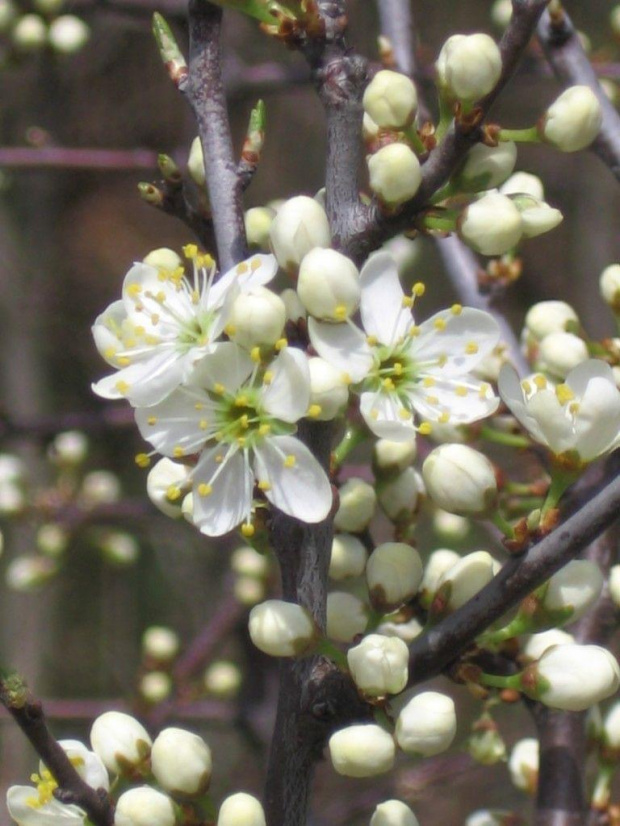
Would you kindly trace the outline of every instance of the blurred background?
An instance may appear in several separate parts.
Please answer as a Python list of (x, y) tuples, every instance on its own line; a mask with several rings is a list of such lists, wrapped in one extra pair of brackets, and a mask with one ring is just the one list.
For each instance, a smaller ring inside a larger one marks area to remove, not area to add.
[[(278, 587), (273, 570), (240, 587), (242, 574), (231, 572), (228, 553), (239, 541), (211, 543), (186, 524), (163, 517), (148, 501), (144, 488), (146, 472), (135, 466), (134, 455), (144, 449), (127, 407), (95, 398), (89, 385), (108, 370), (96, 352), (89, 329), (95, 318), (120, 292), (123, 276), (132, 263), (162, 245), (178, 250), (193, 239), (185, 226), (141, 201), (136, 184), (157, 180), (156, 153), (169, 153), (183, 169), (196, 131), (190, 110), (165, 74), (151, 34), (151, 12), (160, 9), (186, 46), (185, 5), (168, 0), (162, 8), (153, 0), (69, 0), (62, 6), (18, 0), (5, 25), (0, 1), (0, 374), (0, 523), (5, 543), (0, 565), (0, 664), (18, 669), (47, 704), (56, 736), (86, 738), (92, 716), (108, 708), (131, 708), (156, 729), (171, 721), (194, 727), (212, 743), (216, 768), (213, 787), (216, 798), (232, 789), (260, 790), (273, 708), (276, 667), (251, 648), (245, 634), (247, 606)], [(572, 303), (592, 337), (614, 334), (613, 318), (598, 296), (597, 278), (604, 266), (620, 260), (618, 183), (592, 154), (563, 155), (537, 147), (520, 149), (518, 167), (543, 177), (547, 202), (563, 210), (564, 222), (557, 230), (524, 245), (522, 277), (500, 300), (518, 333), (527, 306), (538, 300), (556, 298)], [(267, 138), (260, 167), (246, 197), (247, 208), (299, 193), (313, 194), (324, 184), (324, 114), (311, 86), (303, 58), (260, 33), (251, 21), (232, 13), (225, 16), (225, 67), (234, 140), (240, 150), (250, 110), (260, 96), (267, 104)], [(478, 705), (459, 691), (459, 737), (451, 755), (417, 764), (404, 758), (396, 777), (372, 784), (337, 778), (327, 764), (318, 768), (315, 802), (316, 824), (365, 823), (378, 799), (406, 793), (422, 823), (460, 824), (470, 810), (482, 806), (528, 811), (528, 802), (509, 784), (506, 765), (478, 766), (461, 748)], [(433, 62), (445, 38), (456, 32), (487, 31), (499, 37), (488, 0), (414, 0), (419, 60), (431, 100)], [(559, 91), (534, 46), (492, 118), (510, 127), (530, 126)], [(619, 49), (609, 27), (610, 0), (565, 3), (576, 24), (588, 37), (593, 58), (620, 79)], [(17, 46), (15, 31), (24, 16), (35, 14), (46, 25), (59, 14), (75, 14), (87, 24), (91, 35), (80, 50), (68, 55), (48, 45), (34, 23)], [(418, 241), (407, 278), (428, 283), (421, 314), (429, 314), (452, 297), (430, 239)], [(35, 766), (34, 755), (4, 714), (0, 716), (0, 786), (26, 781)], [(349, 0), (350, 46), (377, 61), (378, 14), (371, 0)], [(180, 655), (165, 663), (144, 652), (141, 635), (151, 625), (172, 627), (180, 639)], [(246, 676), (232, 700), (204, 684), (205, 668), (222, 659), (233, 661)], [(503, 709), (495, 716), (508, 744), (534, 729), (524, 710)], [(63, 458), (56, 434), (77, 428), (88, 442), (78, 460)], [(160, 703), (148, 702), (139, 689), (145, 673), (164, 673), (151, 698), (173, 691)], [(131, 150), (99, 165), (64, 150)], [(426, 529), (420, 535), (423, 555), (446, 540)], [(482, 548), (486, 537), (470, 532), (458, 548)], [(44, 165), (19, 148), (54, 150)], [(5, 480), (18, 473), (13, 489)]]

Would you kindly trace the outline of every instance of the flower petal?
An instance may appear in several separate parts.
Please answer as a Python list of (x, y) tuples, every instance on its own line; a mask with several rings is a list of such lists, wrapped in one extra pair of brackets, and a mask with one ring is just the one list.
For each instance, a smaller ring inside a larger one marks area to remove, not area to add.
[(186, 368), (186, 358), (171, 344), (166, 344), (153, 351), (152, 358), (143, 359), (120, 370), (116, 374), (106, 377), (92, 385), (93, 391), (104, 398), (112, 399), (125, 398), (134, 406), (152, 406), (162, 401), (182, 382)]
[(19, 826), (75, 826), (84, 822), (86, 815), (80, 808), (72, 804), (62, 804), (54, 798), (39, 806), (32, 805), (32, 801), (37, 799), (37, 790), (30, 786), (11, 786), (7, 793), (7, 807), (11, 816)]
[(461, 375), (474, 369), (487, 354), (491, 352), (498, 342), (500, 333), (498, 324), (490, 314), (484, 311), (472, 308), (464, 308), (457, 314), (450, 310), (439, 311), (421, 325), (419, 335), (412, 339), (410, 350), (411, 356), (421, 363), (440, 361), (440, 366), (432, 370), (434, 375), (451, 376)]
[(336, 324), (323, 323), (311, 317), (308, 320), (308, 329), (312, 345), (320, 356), (326, 361), (341, 371), (350, 380), (355, 383), (365, 378), (373, 364), (373, 354), (362, 331), (348, 323)]
[(270, 282), (276, 276), (278, 265), (274, 255), (267, 254), (255, 254), (224, 273), (211, 287), (209, 301), (210, 305), (217, 306), (224, 300), (226, 292), (236, 284), (244, 293), (258, 286), (262, 286)]
[(500, 400), (493, 392), (490, 384), (465, 376), (461, 379), (438, 379), (433, 376), (426, 377), (428, 381), (433, 381), (432, 386), (424, 387), (423, 374), (420, 381), (411, 394), (411, 403), (422, 418), (435, 422), (444, 421), (454, 425), (466, 424), (480, 420), (493, 414), (497, 409)]
[(360, 400), (360, 411), (366, 423), (371, 431), (380, 438), (384, 438), (394, 441), (411, 441), (415, 436), (415, 431), (412, 414), (402, 403), (397, 395), (383, 392), (369, 392), (361, 393)]
[(262, 395), (262, 405), (266, 412), (278, 419), (288, 422), (295, 422), (307, 414), (310, 398), (310, 376), (307, 358), (303, 352), (295, 348), (285, 347), (269, 366), (272, 377), (271, 381), (265, 388)]
[(190, 455), (197, 452), (217, 428), (215, 422), (211, 420), (214, 407), (208, 396), (198, 390), (192, 391), (186, 388), (180, 387), (161, 403), (147, 408), (138, 408), (135, 412), (136, 423), (143, 438), (150, 442), (157, 451), (167, 456), (179, 458), (184, 455)]
[(396, 264), (392, 256), (386, 252), (379, 252), (370, 256), (360, 272), (360, 282), (362, 289), (360, 310), (364, 329), (368, 334), (376, 337), (380, 343), (391, 346), (404, 337), (413, 324), (413, 320), (410, 308), (403, 305), (404, 293), (402, 289)]
[[(193, 500), (193, 521), (201, 532), (209, 536), (220, 536), (229, 532), (250, 516), (252, 507), (253, 477), (247, 456), (244, 452), (233, 447), (228, 448), (228, 454), (225, 447), (219, 445), (203, 452), (194, 471)], [(209, 486), (205, 490), (202, 485)]]
[(213, 391), (219, 385), (233, 395), (251, 374), (255, 366), (248, 352), (232, 342), (222, 342), (215, 345), (213, 351), (205, 356), (195, 365), (193, 370), (188, 377), (188, 383)]
[(298, 439), (292, 436), (282, 435), (266, 439), (255, 451), (254, 468), (258, 481), (267, 482), (270, 487), (265, 493), (270, 502), (283, 512), (304, 522), (313, 523), (319, 522), (326, 518), (332, 506), (332, 490), (327, 475), (309, 449)]
[(620, 431), (620, 392), (616, 386), (611, 369), (607, 364), (598, 360), (590, 359), (571, 370), (565, 383), (575, 392), (578, 405), (574, 417), (574, 425), (576, 437), (576, 448), (584, 461), (592, 460), (613, 448)]
[(572, 422), (561, 405), (554, 391), (549, 389), (543, 389), (535, 393), (527, 402), (527, 416), (534, 419), (543, 437), (543, 443), (548, 445), (552, 453), (559, 454), (576, 448), (576, 436)]

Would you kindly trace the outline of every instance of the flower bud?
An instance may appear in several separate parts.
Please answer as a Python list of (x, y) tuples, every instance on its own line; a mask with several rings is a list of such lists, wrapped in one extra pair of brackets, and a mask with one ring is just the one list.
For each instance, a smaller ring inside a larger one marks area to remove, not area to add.
[(12, 0), (0, 0), (0, 33), (5, 34), (7, 33), (17, 16), (17, 9)]
[(394, 610), (416, 594), (423, 577), (423, 567), (419, 554), (416, 549), (407, 544), (398, 542), (387, 542), (378, 546), (369, 557), (366, 567), (366, 577), (371, 601), (375, 609), (384, 612)]
[(456, 734), (456, 716), (455, 705), (452, 699), (446, 695), (432, 691), (426, 691), (415, 696), (401, 709), (396, 724), (396, 739), (401, 749), (407, 753), (425, 756), (433, 756), (449, 748)]
[(162, 247), (151, 251), (144, 257), (143, 262), (159, 270), (163, 270), (167, 272), (173, 272), (183, 263), (181, 257), (173, 250), (166, 247)]
[(571, 634), (556, 628), (531, 635), (525, 644), (522, 653), (523, 657), (529, 660), (538, 660), (548, 648), (557, 645), (562, 645), (575, 642), (574, 638)]
[(473, 146), (468, 152), (452, 180), (455, 187), (464, 192), (476, 192), (495, 188), (507, 180), (513, 171), (517, 158), (517, 148), (515, 143), (510, 141), (500, 143), (494, 147), (479, 143)]
[(66, 549), (68, 545), (70, 537), (66, 529), (56, 523), (47, 523), (40, 526), (37, 532), (36, 541), (37, 547), (40, 552), (48, 556), (53, 557), (61, 556)]
[(310, 373), (310, 406), (320, 411), (311, 417), (316, 420), (327, 421), (336, 418), (342, 411), (347, 403), (349, 395), (348, 385), (344, 380), (341, 372), (323, 359), (318, 357), (308, 359), (308, 365)]
[(89, 445), (86, 435), (80, 431), (72, 430), (57, 434), (50, 447), (50, 457), (56, 464), (66, 466), (75, 466), (79, 465), (87, 458)]
[(13, 558), (8, 564), (5, 571), (5, 583), (11, 589), (23, 593), (28, 593), (36, 590), (45, 584), (54, 577), (58, 570), (57, 563), (49, 557), (26, 554)]
[(173, 686), (172, 680), (169, 674), (163, 671), (156, 670), (144, 674), (140, 680), (139, 685), (139, 693), (146, 702), (155, 705), (162, 702), (170, 696), (172, 692)]
[(412, 198), (419, 189), (422, 179), (420, 164), (416, 155), (409, 147), (401, 143), (392, 143), (382, 147), (367, 159), (370, 187), (374, 194), (387, 206), (396, 207)]
[[(491, 19), (494, 25), (503, 30), (507, 27), (510, 22), (512, 15), (512, 0), (495, 0), (491, 9)], [(465, 826), (471, 826), (468, 822)]]
[[(494, 578), (497, 564), (490, 554), (485, 551), (478, 551), (466, 555), (440, 577), (437, 587), (436, 598), (433, 604), (436, 613), (452, 612), (464, 604)], [(437, 604), (437, 594), (439, 599), (439, 604)]]
[(522, 237), (523, 225), (520, 212), (510, 199), (496, 191), (492, 191), (470, 204), (460, 215), (458, 231), (461, 238), (466, 244), (479, 253), (489, 256), (503, 255), (516, 246)]
[(604, 584), (604, 579), (598, 564), (588, 560), (572, 560), (550, 578), (545, 589), (542, 599), (542, 607), (549, 612), (568, 612), (569, 616), (565, 621), (573, 622), (582, 617), (599, 598)]
[(580, 338), (572, 333), (562, 332), (555, 332), (543, 338), (540, 344), (536, 365), (538, 369), (542, 370), (559, 379), (564, 379), (573, 368), (590, 357), (586, 343)]
[(305, 308), (300, 300), (296, 290), (288, 288), (281, 292), (280, 296), (285, 305), (286, 316), (287, 320), (296, 323), (301, 319), (305, 319), (307, 315)]
[(253, 577), (243, 576), (239, 576), (234, 583), (233, 591), (236, 599), (241, 604), (247, 607), (255, 606), (265, 599), (266, 589), (264, 582)]
[(81, 50), (88, 41), (90, 37), (90, 29), (84, 21), (75, 15), (66, 14), (60, 16), (51, 22), (48, 34), (48, 40), (51, 47), (56, 51), (62, 54), (72, 54)]
[(615, 658), (607, 649), (594, 645), (565, 644), (547, 649), (538, 662), (531, 665), (521, 674), (521, 688), (526, 694), (552, 708), (570, 711), (579, 711), (584, 710), (615, 693), (620, 685), (620, 669)]
[(314, 642), (316, 635), (315, 625), (308, 611), (298, 604), (273, 599), (263, 602), (252, 609), (249, 616), (249, 632), (253, 643), (263, 652), (272, 656), (283, 657), (294, 657), (299, 656), (308, 650)]
[(364, 530), (373, 518), (376, 505), (376, 493), (371, 485), (359, 478), (351, 478), (345, 482), (339, 490), (339, 507), (334, 519), (334, 525), (337, 530), (347, 532), (358, 533)]
[(500, 78), (502, 67), (501, 55), (495, 41), (486, 34), (478, 33), (470, 35), (454, 34), (444, 44), (436, 62), (437, 77), (440, 88), (445, 95), (465, 102), (472, 103), (480, 99), (494, 88)]
[(445, 444), (433, 449), (424, 462), (422, 472), (428, 494), (437, 505), (445, 510), (460, 515), (483, 517), (490, 515), (497, 505), (497, 484), (493, 465), (484, 455), (465, 445), (457, 444)]
[(300, 266), (297, 287), (299, 298), (308, 312), (317, 318), (334, 322), (342, 322), (354, 314), (359, 305), (361, 294), (358, 270), (350, 259), (335, 250), (315, 248), (304, 257)]
[(344, 776), (361, 778), (383, 774), (392, 768), (395, 756), (395, 746), (392, 737), (377, 724), (358, 724), (342, 729), (331, 736), (328, 745), (331, 760), (336, 772)]
[(364, 694), (370, 697), (376, 697), (400, 693), (407, 685), (409, 651), (407, 645), (397, 637), (388, 637), (377, 634), (369, 634), (358, 645), (350, 649), (347, 653), (347, 659), (351, 675), (357, 686)]
[(83, 477), (80, 493), (80, 497), (87, 506), (93, 507), (106, 504), (112, 504), (120, 499), (121, 491), (121, 486), (119, 478), (113, 473), (105, 470), (91, 471)]
[(609, 577), (609, 589), (612, 600), (617, 607), (620, 607), (620, 565), (613, 565), (610, 570)]
[(114, 814), (114, 826), (174, 826), (176, 818), (173, 801), (166, 795), (148, 786), (143, 786), (133, 788), (121, 794), (117, 802)]
[(407, 127), (413, 122), (417, 109), (417, 94), (414, 84), (406, 75), (388, 70), (382, 70), (377, 73), (371, 81), (364, 92), (363, 103), (364, 110), (368, 115), (378, 126), (389, 129), (401, 129)]
[(465, 517), (459, 516), (449, 513), (441, 508), (437, 508), (433, 517), (433, 529), (440, 539), (444, 541), (460, 542), (466, 538), (471, 528), (471, 522)]
[(317, 201), (307, 196), (297, 196), (286, 201), (279, 209), (271, 225), (270, 232), (271, 246), (280, 266), (290, 273), (295, 273), (306, 254), (316, 247), (327, 248), (331, 245), (331, 234), (326, 213)]
[(203, 794), (209, 786), (212, 770), (212, 760), (210, 748), (201, 737), (183, 729), (171, 727), (163, 730), (156, 738), (153, 744), (151, 754), (151, 767), (158, 784), (166, 791), (175, 796), (192, 797)]
[(523, 238), (532, 238), (552, 230), (562, 222), (563, 216), (560, 210), (549, 206), (546, 202), (528, 195), (518, 194), (509, 196), (521, 214), (523, 233)]
[(525, 317), (524, 330), (526, 339), (531, 337), (534, 341), (539, 342), (554, 332), (566, 332), (566, 324), (578, 324), (578, 317), (574, 309), (564, 301), (543, 301), (532, 305)]
[(612, 309), (616, 313), (620, 313), (620, 264), (612, 264), (604, 269), (600, 276), (599, 285), (602, 298)]
[(419, 822), (412, 810), (405, 803), (394, 799), (385, 801), (376, 807), (370, 821), (370, 826), (419, 826)]
[(265, 287), (257, 286), (251, 290), (240, 294), (233, 302), (228, 323), (226, 327), (226, 332), (235, 343), (249, 350), (259, 345), (273, 346), (282, 337), (282, 333), (286, 319), (286, 313), (284, 303), (279, 296)]
[(188, 491), (191, 485), (191, 469), (185, 465), (171, 460), (167, 457), (163, 457), (155, 463), (147, 475), (146, 486), (147, 494), (152, 503), (164, 514), (173, 518), (179, 518), (182, 514), (183, 493)]
[(381, 483), (377, 488), (378, 501), (385, 514), (393, 521), (409, 520), (414, 512), (418, 509), (418, 504), (420, 497), (424, 492), (424, 486), (420, 474), (413, 467), (409, 467), (395, 477)]
[(100, 549), (107, 561), (113, 564), (121, 566), (133, 565), (137, 560), (139, 556), (139, 545), (135, 537), (123, 531), (117, 531), (109, 530), (100, 536), (98, 542)]
[(369, 610), (366, 604), (355, 595), (344, 592), (332, 592), (327, 595), (327, 619), (326, 624), (327, 636), (339, 642), (351, 642), (355, 637), (364, 632), (368, 623)]
[(46, 42), (47, 36), (47, 27), (44, 21), (39, 15), (30, 13), (21, 16), (15, 25), (12, 31), (12, 38), (15, 45), (19, 50), (26, 52), (33, 52), (42, 48)]
[(488, 714), (483, 714), (481, 718), (474, 724), (472, 733), (467, 742), (467, 749), (472, 758), (477, 762), (483, 765), (490, 766), (506, 760), (506, 746), (494, 721)]
[(188, 159), (187, 164), (188, 173), (195, 183), (200, 187), (204, 187), (206, 182), (206, 176), (203, 151), (199, 135), (192, 142)]
[(224, 800), (220, 808), (217, 821), (217, 826), (266, 826), (266, 822), (264, 812), (261, 804), (256, 798), (243, 792), (239, 792), (228, 797)]
[(250, 546), (243, 546), (238, 548), (232, 553), (230, 562), (231, 568), (237, 575), (263, 579), (267, 577), (269, 573), (269, 560), (265, 555), (258, 552)]
[(205, 690), (211, 695), (219, 699), (231, 699), (236, 696), (242, 683), (242, 675), (238, 666), (234, 663), (224, 660), (220, 660), (212, 663), (205, 672), (203, 679)]
[(437, 589), (441, 578), (445, 572), (449, 570), (459, 562), (461, 558), (459, 554), (449, 549), (437, 549), (431, 553), (424, 568), (423, 578), (420, 585), (419, 594), (420, 603), (426, 608), (428, 608)]
[(98, 716), (93, 723), (90, 734), (90, 738), (93, 751), (99, 756), (110, 773), (120, 774), (138, 767), (149, 756), (152, 743), (151, 739), (145, 728), (136, 719), (125, 713), (110, 711)]
[(329, 570), (329, 577), (335, 580), (341, 580), (350, 577), (360, 576), (365, 570), (367, 559), (367, 553), (365, 547), (357, 537), (344, 533), (334, 535), (332, 543)]
[(500, 186), (500, 193), (507, 196), (511, 195), (520, 194), (528, 195), (540, 201), (544, 201), (544, 187), (541, 179), (537, 176), (530, 173), (520, 171), (515, 173)]
[(414, 617), (405, 621), (398, 621), (398, 615), (394, 621), (385, 621), (380, 623), (376, 629), (376, 633), (388, 637), (396, 637), (400, 639), (408, 645), (422, 633), (424, 629), (423, 625)]
[(270, 228), (276, 213), (274, 209), (265, 206), (251, 208), (245, 212), (244, 217), (245, 230), (247, 238), (248, 246), (252, 249), (257, 249), (261, 251), (268, 252), (270, 248)]
[(178, 653), (180, 645), (179, 637), (172, 629), (162, 626), (152, 626), (147, 628), (142, 637), (142, 649), (144, 656), (161, 663), (168, 663), (172, 661)]
[(620, 701), (616, 701), (608, 710), (603, 721), (603, 737), (606, 745), (615, 751), (620, 751)]
[(508, 767), (511, 779), (515, 787), (530, 794), (534, 794), (537, 788), (539, 764), (539, 743), (537, 739), (531, 738), (525, 738), (518, 741), (512, 749), (508, 763)]
[(415, 460), (417, 453), (417, 444), (415, 439), (403, 441), (393, 441), (386, 439), (378, 439), (374, 446), (373, 457), (373, 468), (376, 475), (387, 475), (401, 472), (412, 465)]
[(596, 95), (588, 86), (578, 85), (567, 88), (554, 102), (548, 109), (542, 119), (539, 131), (541, 138), (559, 150), (565, 152), (574, 152), (585, 148), (590, 145), (597, 136), (600, 130), (602, 122), (602, 111), (600, 103)]

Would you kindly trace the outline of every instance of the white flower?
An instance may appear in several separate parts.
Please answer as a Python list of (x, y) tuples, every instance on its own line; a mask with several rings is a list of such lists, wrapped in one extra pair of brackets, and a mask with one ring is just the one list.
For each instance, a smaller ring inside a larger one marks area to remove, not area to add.
[(153, 744), (151, 754), (151, 767), (156, 780), (164, 790), (174, 795), (195, 796), (205, 792), (210, 783), (212, 768), (211, 750), (202, 738), (195, 734), (180, 728), (170, 727), (160, 732)]
[(261, 370), (247, 352), (229, 341), (204, 358), (194, 373), (194, 383), (177, 389), (161, 404), (136, 410), (136, 421), (143, 436), (162, 454), (178, 458), (185, 455), (200, 454), (193, 472), (193, 521), (203, 533), (213, 536), (225, 534), (243, 522), (248, 526), (251, 522), (255, 482), (271, 503), (284, 512), (306, 522), (318, 522), (326, 517), (332, 502), (331, 488), (326, 475), (310, 451), (293, 435), (296, 422), (307, 413), (309, 402), (309, 375), (306, 356), (298, 349), (285, 347), (266, 370)]
[(419, 597), (424, 607), (428, 607), (437, 588), (440, 580), (443, 574), (459, 562), (461, 558), (458, 553), (450, 549), (437, 549), (430, 554), (426, 563), (422, 580), (419, 589)]
[(244, 213), (244, 222), (247, 240), (250, 248), (255, 248), (268, 251), (270, 238), (269, 235), (271, 225), (276, 214), (275, 210), (266, 206), (260, 206), (251, 208)]
[(308, 365), (310, 373), (311, 406), (312, 418), (319, 421), (326, 421), (336, 418), (343, 410), (348, 400), (349, 394), (348, 385), (344, 382), (341, 372), (320, 357), (309, 358)]
[(608, 710), (603, 722), (603, 733), (606, 745), (610, 746), (614, 750), (620, 749), (620, 701), (616, 701)]
[(620, 565), (616, 564), (611, 567), (609, 578), (609, 589), (612, 600), (617, 607), (620, 607)]
[(422, 472), (427, 493), (440, 508), (459, 515), (486, 516), (494, 509), (497, 502), (497, 483), (493, 465), (483, 454), (466, 445), (458, 444), (444, 444), (432, 450), (424, 462)]
[(216, 348), (214, 343), (224, 330), (232, 303), (238, 294), (268, 283), (278, 270), (274, 256), (257, 254), (235, 266), (214, 283), (215, 267), (210, 256), (198, 253), (195, 247), (188, 245), (184, 251), (193, 264), (193, 279), (186, 278), (182, 267), (171, 269), (143, 262), (134, 264), (125, 277), (122, 300), (113, 302), (96, 320), (92, 329), (98, 351), (118, 372), (95, 383), (92, 389), (100, 396), (111, 399), (127, 398), (133, 406), (150, 406), (163, 401), (173, 390), (190, 377), (196, 362)]
[(376, 807), (370, 821), (370, 826), (419, 826), (419, 822), (412, 810), (404, 803), (395, 799), (391, 799), (383, 802)]
[(456, 734), (457, 721), (454, 701), (446, 695), (431, 690), (419, 694), (410, 700), (401, 710), (396, 723), (396, 738), (399, 745), (406, 753), (427, 756), (433, 756), (449, 748)]
[(163, 457), (154, 464), (147, 476), (146, 486), (147, 494), (152, 503), (164, 514), (173, 518), (179, 518), (182, 514), (183, 495), (188, 492), (191, 486), (191, 469), (185, 465), (167, 458)]
[(395, 747), (393, 739), (386, 731), (376, 724), (357, 724), (337, 731), (330, 737), (328, 745), (332, 763), (337, 773), (350, 777), (370, 777), (387, 772), (392, 768), (395, 756)]
[(553, 300), (535, 303), (528, 311), (525, 318), (524, 332), (538, 341), (555, 332), (565, 332), (567, 323), (578, 323), (578, 317), (574, 309), (567, 302)]
[(167, 672), (159, 670), (146, 672), (139, 680), (138, 689), (141, 696), (147, 703), (154, 705), (160, 703), (171, 695), (173, 688), (173, 684), (171, 676)]
[(360, 643), (347, 651), (347, 659), (351, 675), (358, 688), (367, 696), (376, 697), (392, 694), (398, 694), (405, 688), (408, 677), (408, 669), (409, 651), (407, 645), (397, 637), (389, 637), (379, 634), (370, 634), (362, 639)]
[(374, 122), (381, 127), (392, 129), (400, 129), (409, 125), (414, 119), (417, 108), (417, 94), (414, 84), (406, 75), (388, 70), (382, 70), (376, 74), (366, 88), (363, 98), (363, 106), (365, 111)]
[(378, 439), (374, 446), (373, 453), (373, 469), (376, 475), (389, 475), (402, 472), (410, 466), (415, 460), (417, 453), (417, 445), (416, 441), (413, 437), (410, 441), (393, 441), (386, 439)]
[(502, 70), (502, 61), (499, 49), (491, 37), (481, 32), (470, 35), (454, 34), (444, 44), (436, 62), (438, 82), (443, 91), (451, 97), (468, 102), (474, 102), (492, 90), (498, 81)]
[(196, 136), (193, 140), (190, 148), (190, 152), (187, 163), (188, 174), (199, 187), (204, 187), (206, 180), (206, 176), (203, 151), (200, 137)]
[(563, 216), (559, 209), (552, 207), (544, 201), (525, 194), (510, 195), (510, 200), (515, 204), (521, 215), (523, 238), (533, 238), (552, 230), (562, 222)]
[(218, 816), (217, 822), (217, 826), (265, 826), (266, 822), (263, 809), (259, 801), (254, 797), (246, 793), (240, 792), (226, 798), (221, 805)]
[(599, 278), (599, 286), (601, 295), (604, 301), (616, 312), (620, 309), (620, 264), (612, 264), (605, 268), (602, 272)]
[[(36, 786), (11, 786), (7, 792), (7, 806), (12, 819), (20, 826), (81, 826), (86, 820), (87, 814), (75, 804), (62, 804), (52, 795), (58, 786), (50, 771), (41, 763), (38, 772), (30, 776)], [(58, 742), (66, 753), (70, 761), (83, 780), (94, 789), (109, 790), (109, 780), (107, 772), (101, 760), (95, 753), (88, 750), (84, 744), (75, 740), (62, 740)]]
[(543, 116), (539, 130), (543, 139), (561, 151), (566, 152), (574, 152), (589, 146), (599, 133), (602, 122), (602, 110), (601, 105), (597, 97), (590, 87), (583, 85), (568, 87), (552, 104)]
[(283, 657), (294, 657), (303, 654), (313, 644), (316, 634), (316, 629), (312, 618), (306, 609), (297, 604), (273, 599), (261, 603), (252, 609), (249, 616), (249, 632), (253, 643), (262, 651), (270, 656)]
[(495, 191), (490, 191), (466, 207), (459, 219), (458, 232), (463, 241), (474, 250), (484, 255), (491, 256), (502, 255), (517, 245), (523, 234), (523, 221), (520, 212), (510, 198)]
[(530, 173), (520, 171), (515, 173), (499, 187), (500, 193), (504, 195), (525, 194), (530, 196), (540, 201), (544, 201), (544, 187), (541, 179), (537, 176)]
[(237, 296), (232, 305), (230, 312), (230, 317), (225, 330), (231, 340), (250, 351), (256, 345), (274, 346), (282, 336), (283, 330), (286, 320), (286, 308), (281, 298), (266, 287), (258, 286)]
[(421, 186), (422, 176), (419, 160), (413, 151), (403, 143), (392, 143), (382, 147), (367, 159), (370, 187), (380, 200), (386, 204), (393, 207), (397, 206), (412, 198)]
[(404, 295), (394, 260), (388, 253), (380, 252), (370, 257), (361, 271), (361, 316), (365, 332), (351, 323), (329, 324), (310, 318), (308, 324), (312, 343), (320, 356), (338, 368), (354, 382), (359, 383), (361, 412), (370, 429), (379, 437), (400, 441), (410, 441), (418, 428), (414, 424), (414, 411), (425, 420), (425, 433), (432, 429), (428, 422), (469, 423), (494, 413), (499, 402), (488, 384), (471, 378), (469, 373), (496, 344), (499, 337), (498, 325), (488, 313), (455, 305), (451, 310), (439, 312), (419, 326), (415, 325), (411, 312), (412, 298)]
[(416, 512), (421, 497), (425, 492), (423, 481), (419, 473), (412, 467), (408, 467), (400, 474), (383, 482), (378, 485), (378, 499), (382, 509), (392, 521), (407, 520)]
[(240, 668), (234, 663), (226, 660), (216, 660), (208, 666), (204, 674), (203, 679), (204, 687), (209, 694), (220, 699), (231, 699), (236, 696), (242, 683), (243, 679)]
[(120, 795), (117, 802), (114, 817), (114, 826), (174, 826), (176, 818), (174, 805), (171, 798), (147, 785), (132, 788)]
[(263, 554), (258, 552), (250, 546), (241, 546), (232, 553), (230, 559), (230, 565), (232, 570), (239, 576), (245, 576), (260, 579), (264, 579), (268, 576), (270, 567), (268, 558)]
[(327, 594), (327, 617), (326, 622), (327, 636), (339, 642), (350, 642), (357, 636), (363, 633), (367, 625), (369, 617), (369, 608), (358, 596), (345, 592), (334, 591)]
[(91, 728), (90, 737), (92, 748), (102, 761), (108, 771), (115, 774), (122, 773), (126, 770), (134, 768), (142, 763), (149, 754), (152, 742), (148, 733), (139, 721), (127, 714), (121, 712), (111, 711), (99, 715), (95, 720)]
[(539, 765), (539, 743), (537, 739), (533, 738), (525, 738), (518, 741), (512, 749), (508, 763), (508, 767), (511, 779), (516, 788), (531, 794), (535, 792), (537, 784)]
[(616, 386), (611, 368), (601, 360), (589, 359), (570, 371), (564, 383), (552, 388), (543, 376), (535, 376), (520, 383), (517, 374), (511, 366), (504, 366), (500, 372), (499, 385), (500, 394), (514, 415), (535, 440), (546, 446), (557, 456), (576, 459), (577, 463), (587, 463), (615, 448), (620, 428), (620, 392)]

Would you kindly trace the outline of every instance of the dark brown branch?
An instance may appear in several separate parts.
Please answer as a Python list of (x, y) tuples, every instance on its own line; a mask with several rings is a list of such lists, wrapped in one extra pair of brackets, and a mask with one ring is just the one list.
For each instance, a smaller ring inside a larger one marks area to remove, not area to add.
[(563, 9), (557, 14), (551, 15), (546, 11), (540, 21), (537, 33), (545, 55), (558, 79), (564, 86), (585, 85), (589, 86), (599, 99), (603, 113), (603, 121), (599, 135), (590, 148), (609, 168), (617, 179), (620, 179), (620, 116), (598, 82), (597, 74), (581, 45), (578, 35), (569, 17)]

